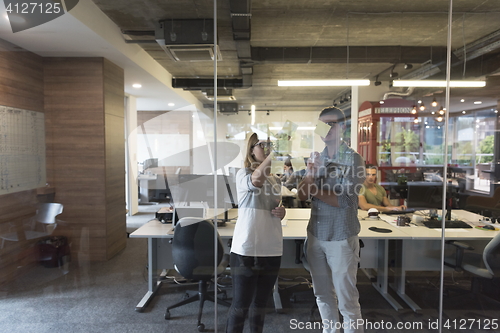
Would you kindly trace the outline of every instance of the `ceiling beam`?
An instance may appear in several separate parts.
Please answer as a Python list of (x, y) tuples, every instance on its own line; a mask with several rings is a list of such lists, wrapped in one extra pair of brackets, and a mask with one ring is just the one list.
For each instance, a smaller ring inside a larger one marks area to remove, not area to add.
[[(421, 63), (430, 60), (434, 63), (442, 62), (446, 60), (446, 47), (421, 47), (399, 46), (351, 46), (349, 49), (349, 63)], [(284, 63), (346, 63), (347, 59), (347, 46), (334, 46), (332, 47), (252, 47), (252, 60), (261, 63), (279, 62)]]

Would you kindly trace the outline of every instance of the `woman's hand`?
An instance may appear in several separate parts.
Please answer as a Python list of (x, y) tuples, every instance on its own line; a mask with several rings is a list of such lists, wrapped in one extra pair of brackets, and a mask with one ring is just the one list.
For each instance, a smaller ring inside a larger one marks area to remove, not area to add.
[(286, 213), (286, 211), (284, 207), (280, 206), (275, 208), (271, 211), (272, 215), (273, 215), (281, 219), (283, 219), (285, 217)]

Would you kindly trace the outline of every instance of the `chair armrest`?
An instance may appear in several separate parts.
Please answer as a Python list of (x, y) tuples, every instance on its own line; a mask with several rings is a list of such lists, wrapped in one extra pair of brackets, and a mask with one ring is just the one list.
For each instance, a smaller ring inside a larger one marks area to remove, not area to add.
[(459, 272), (463, 270), (462, 265), (464, 253), (465, 250), (474, 250), (474, 247), (471, 246), (465, 243), (453, 240), (449, 240), (444, 243), (449, 244), (455, 246), (456, 250), (455, 257), (455, 264), (454, 266), (450, 265), (447, 265), (453, 267), (455, 270)]
[(445, 243), (448, 244), (455, 246), (463, 250), (474, 250), (474, 247), (471, 246), (466, 243), (461, 242), (453, 240), (450, 240), (445, 242)]

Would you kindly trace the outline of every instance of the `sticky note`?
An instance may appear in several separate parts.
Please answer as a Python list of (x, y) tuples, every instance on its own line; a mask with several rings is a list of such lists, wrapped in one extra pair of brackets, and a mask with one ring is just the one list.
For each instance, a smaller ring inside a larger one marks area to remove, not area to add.
[(293, 135), (297, 129), (298, 127), (298, 125), (294, 123), (289, 120), (287, 120), (284, 124), (281, 131), (279, 132), (284, 133), (289, 137), (293, 137)]
[(274, 158), (271, 162), (271, 171), (269, 171), (273, 174), (283, 174), (284, 170), (284, 161), (275, 159)]
[(321, 121), (318, 121), (316, 128), (314, 132), (322, 137), (326, 137), (331, 128), (330, 126), (325, 123)]

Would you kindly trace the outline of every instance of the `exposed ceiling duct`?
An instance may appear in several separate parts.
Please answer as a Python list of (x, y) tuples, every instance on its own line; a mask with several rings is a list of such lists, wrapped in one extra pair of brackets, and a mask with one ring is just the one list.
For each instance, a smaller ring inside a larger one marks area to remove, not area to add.
[(264, 63), (269, 62), (292, 63), (345, 63), (349, 57), (349, 63), (422, 63), (430, 59), (435, 63), (446, 61), (446, 47), (426, 47), (394, 46), (349, 46), (349, 56), (345, 46), (333, 46), (331, 47), (252, 47), (252, 60)]
[[(158, 22), (155, 32), (155, 38), (158, 44), (176, 61), (213, 61), (215, 52), (214, 47), (214, 23), (213, 19), (171, 19)], [(218, 46), (216, 44), (218, 60), (222, 59)]]
[(467, 45), (456, 50), (452, 53), (461, 61), (471, 60), (481, 56), (492, 51), (500, 48), (500, 29), (494, 32), (475, 41), (468, 44)]
[(391, 91), (387, 92), (384, 94), (382, 99), (384, 100), (388, 99), (389, 96), (402, 96), (400, 97), (410, 96), (413, 92), (415, 89), (415, 87), (409, 87), (405, 92), (401, 92)]
[(240, 62), (240, 72), (243, 82), (242, 88), (248, 88), (252, 86), (253, 64), (250, 42), (251, 34), (251, 0), (229, 0), (233, 34), (233, 38), (236, 43), (236, 47), (238, 58)]

